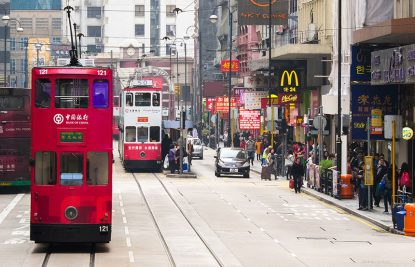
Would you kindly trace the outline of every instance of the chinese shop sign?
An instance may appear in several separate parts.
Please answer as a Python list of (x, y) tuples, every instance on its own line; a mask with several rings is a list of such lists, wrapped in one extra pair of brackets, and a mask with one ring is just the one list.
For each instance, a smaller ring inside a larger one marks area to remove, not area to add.
[(236, 73), (240, 71), (240, 69), (239, 60), (231, 60), (233, 61), (227, 60), (222, 60), (221, 63), (221, 72), (223, 72), (225, 73), (230, 71), (230, 69), (232, 73)]
[[(269, 97), (265, 98), (261, 98), (261, 108), (264, 109), (268, 107), (270, 102), (269, 99), (270, 101)], [(278, 104), (278, 98), (277, 96), (273, 94), (271, 97), (271, 105), (273, 106), (277, 106)]]
[(367, 140), (367, 117), (371, 118), (371, 140), (384, 140), (383, 131), (383, 123), (384, 115), (392, 115), (397, 113), (397, 92), (392, 86), (379, 86), (373, 87), (369, 85), (352, 85), (352, 126), (352, 139), (357, 140)]
[(350, 70), (351, 76), (350, 74), (351, 81), (370, 81), (371, 77), (371, 60), (370, 53), (374, 51), (374, 47), (364, 46), (358, 46), (354, 45), (353, 47), (352, 45), (352, 61)]
[(206, 110), (211, 111), (213, 110), (214, 106), (215, 98), (205, 98), (206, 102)]
[(258, 91), (254, 92), (244, 93), (244, 103), (245, 109), (253, 110), (257, 109), (261, 109), (261, 99), (269, 96), (269, 93), (266, 91)]
[[(226, 114), (229, 110), (229, 98), (227, 97), (216, 97), (215, 101), (213, 106), (215, 107), (213, 111), (214, 113), (221, 112), (226, 112)], [(236, 100), (233, 96), (231, 99), (231, 108), (236, 108)]]
[(248, 130), (259, 129), (260, 127), (260, 111), (258, 110), (249, 110), (241, 109), (239, 114), (239, 125), (241, 130)]
[(288, 1), (276, 0), (238, 0), (238, 23), (242, 25), (268, 25), (270, 16), (269, 7), (271, 4), (271, 23), (274, 25), (288, 25)]

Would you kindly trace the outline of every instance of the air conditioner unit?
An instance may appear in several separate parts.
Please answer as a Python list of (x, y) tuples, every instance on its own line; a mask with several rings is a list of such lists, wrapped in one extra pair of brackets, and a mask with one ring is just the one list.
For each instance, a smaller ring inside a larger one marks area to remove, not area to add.
[(313, 41), (317, 39), (317, 36), (316, 25), (312, 23), (311, 22), (308, 26), (307, 37), (306, 36), (308, 42), (309, 41)]
[(98, 37), (95, 38), (95, 43), (98, 44), (100, 44), (102, 42), (102, 38)]
[(94, 59), (82, 59), (84, 58), (80, 59), (80, 63), (84, 66), (93, 67), (95, 67)]

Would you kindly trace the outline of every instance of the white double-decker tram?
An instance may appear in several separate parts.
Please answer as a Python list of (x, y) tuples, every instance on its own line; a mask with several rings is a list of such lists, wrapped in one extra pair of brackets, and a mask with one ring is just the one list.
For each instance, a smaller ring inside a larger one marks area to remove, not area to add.
[(162, 164), (161, 153), (162, 111), (162, 83), (158, 77), (148, 77), (141, 80), (134, 80), (130, 81), (129, 87), (124, 88), (121, 93), (120, 100), (121, 105), (120, 112), (120, 128), (119, 153), (125, 169), (148, 169), (159, 170)]

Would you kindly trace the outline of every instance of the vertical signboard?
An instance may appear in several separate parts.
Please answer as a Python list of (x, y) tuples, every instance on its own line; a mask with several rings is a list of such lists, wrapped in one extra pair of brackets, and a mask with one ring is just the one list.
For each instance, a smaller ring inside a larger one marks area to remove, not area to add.
[(260, 127), (260, 111), (258, 110), (250, 110), (242, 109), (242, 107), (239, 113), (239, 125), (241, 130), (252, 130), (259, 129)]

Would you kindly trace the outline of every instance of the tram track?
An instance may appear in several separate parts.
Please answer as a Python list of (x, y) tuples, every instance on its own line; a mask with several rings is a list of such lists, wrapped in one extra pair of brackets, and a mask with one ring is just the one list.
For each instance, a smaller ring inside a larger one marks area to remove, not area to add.
[[(48, 267), (52, 266), (51, 262), (51, 258), (53, 255), (57, 255), (61, 254), (70, 253), (72, 254), (74, 250), (74, 246), (76, 246), (79, 253), (81, 253), (85, 254), (84, 251), (89, 251), (89, 262), (88, 266), (90, 267), (94, 267), (95, 265), (96, 244), (94, 243), (89, 244), (91, 245), (83, 244), (77, 245), (73, 244), (67, 245), (69, 244), (59, 244), (51, 243), (53, 244), (49, 244), (46, 250), (45, 256), (42, 263), (41, 267)], [(75, 264), (78, 266), (82, 266), (82, 264)], [(68, 260), (61, 260), (66, 262)], [(72, 260), (75, 257), (71, 257)], [(61, 264), (57, 264), (58, 266)]]
[[(213, 250), (205, 239), (204, 239), (202, 235), (197, 229), (174, 198), (161, 179), (154, 173), (152, 173), (153, 177), (159, 182), (170, 200), (178, 210), (182, 216), (204, 246), (207, 249), (214, 260), (220, 267), (225, 266)], [(173, 256), (172, 252), (166, 239), (164, 236), (155, 216), (151, 208), (138, 177), (133, 173), (132, 174), (137, 184), (146, 206), (149, 212), (158, 234), (163, 244), (165, 250), (170, 262), (171, 266), (177, 266)]]

